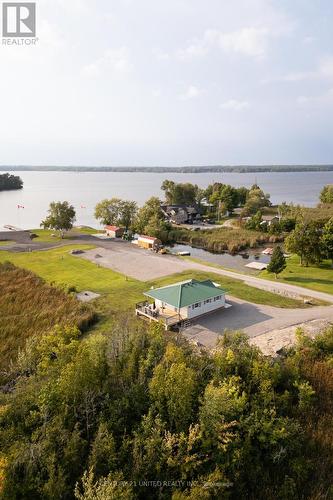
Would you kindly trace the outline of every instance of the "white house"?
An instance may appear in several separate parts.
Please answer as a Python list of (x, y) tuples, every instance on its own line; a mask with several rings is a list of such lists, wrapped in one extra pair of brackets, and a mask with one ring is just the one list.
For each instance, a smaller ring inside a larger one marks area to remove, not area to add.
[(166, 327), (179, 323), (185, 320), (189, 320), (217, 310), (226, 307), (225, 295), (226, 291), (217, 284), (209, 280), (203, 281), (189, 280), (182, 282), (148, 291), (143, 294), (155, 301), (152, 304), (146, 303), (137, 304), (136, 311), (137, 315), (143, 315), (157, 321), (163, 321)]

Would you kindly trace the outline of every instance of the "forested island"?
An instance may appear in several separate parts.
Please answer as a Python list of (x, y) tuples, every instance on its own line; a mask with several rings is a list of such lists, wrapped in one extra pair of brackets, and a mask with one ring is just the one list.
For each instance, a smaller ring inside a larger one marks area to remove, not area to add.
[(191, 166), (177, 166), (173, 167), (161, 166), (153, 166), (149, 167), (145, 166), (90, 166), (86, 167), (82, 166), (22, 166), (18, 165), (14, 166), (0, 166), (0, 170), (23, 171), (37, 171), (84, 172), (120, 172), (129, 173), (133, 172), (152, 173), (242, 173), (277, 172), (295, 172), (328, 171), (333, 171), (333, 165), (319, 165), (225, 165)]
[(13, 190), (23, 189), (23, 183), (22, 179), (18, 176), (15, 176), (8, 173), (4, 173), (6, 174), (0, 174), (0, 191)]

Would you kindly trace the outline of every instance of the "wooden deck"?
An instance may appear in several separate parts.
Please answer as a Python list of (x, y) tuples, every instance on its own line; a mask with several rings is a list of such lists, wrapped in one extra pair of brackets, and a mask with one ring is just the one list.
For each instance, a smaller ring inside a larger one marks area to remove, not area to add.
[(148, 318), (150, 321), (161, 322), (164, 326), (167, 331), (171, 326), (175, 326), (185, 320), (181, 315), (177, 314), (169, 314), (165, 311), (163, 314), (158, 311), (153, 309), (151, 304), (148, 302), (143, 302), (136, 304), (136, 316), (142, 316)]

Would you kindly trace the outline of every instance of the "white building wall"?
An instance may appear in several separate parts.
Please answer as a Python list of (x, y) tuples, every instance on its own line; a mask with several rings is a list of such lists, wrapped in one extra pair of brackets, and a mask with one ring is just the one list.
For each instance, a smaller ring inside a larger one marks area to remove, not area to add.
[(221, 298), (218, 300), (211, 299), (210, 298), (211, 302), (207, 302), (203, 301), (200, 303), (200, 307), (193, 308), (192, 306), (188, 306), (188, 318), (191, 319), (204, 314), (211, 312), (220, 308), (224, 306), (225, 304), (225, 295), (221, 295)]
[[(203, 303), (206, 301), (198, 302), (201, 304), (200, 307), (194, 308), (191, 306), (181, 308), (180, 313), (181, 317), (187, 319), (185, 318), (191, 319), (204, 314), (211, 312), (220, 308), (225, 305), (225, 295), (221, 295), (220, 299), (214, 301), (213, 297), (210, 302)], [(165, 304), (165, 308), (169, 311), (173, 311), (176, 315), (178, 312), (177, 308)], [(155, 300), (156, 307), (162, 312), (163, 304), (160, 300)]]

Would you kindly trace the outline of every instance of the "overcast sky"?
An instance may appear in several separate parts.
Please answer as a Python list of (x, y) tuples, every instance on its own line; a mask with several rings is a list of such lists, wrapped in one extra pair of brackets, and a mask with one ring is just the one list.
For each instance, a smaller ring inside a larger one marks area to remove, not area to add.
[(39, 39), (36, 47), (0, 47), (0, 164), (105, 165), (186, 165), (217, 164), (333, 163), (333, 1), (328, 0), (37, 0), (37, 35)]

